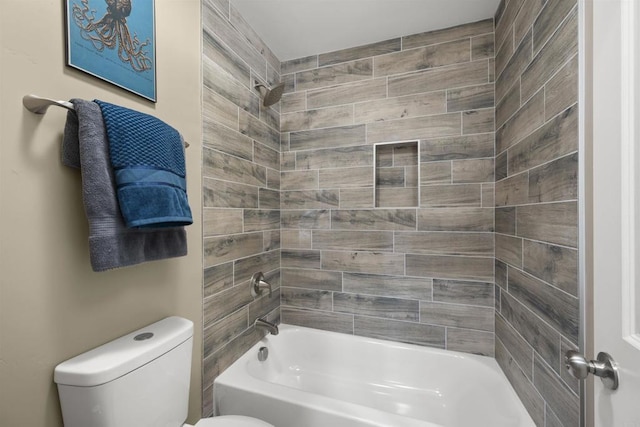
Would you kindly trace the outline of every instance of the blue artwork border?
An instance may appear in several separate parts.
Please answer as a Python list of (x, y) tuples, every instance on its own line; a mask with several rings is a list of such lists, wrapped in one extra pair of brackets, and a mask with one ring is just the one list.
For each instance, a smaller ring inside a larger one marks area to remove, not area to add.
[(109, 4), (104, 0), (66, 0), (66, 48), (67, 65), (101, 79), (138, 95), (153, 102), (157, 102), (155, 23), (155, 0), (109, 0)]

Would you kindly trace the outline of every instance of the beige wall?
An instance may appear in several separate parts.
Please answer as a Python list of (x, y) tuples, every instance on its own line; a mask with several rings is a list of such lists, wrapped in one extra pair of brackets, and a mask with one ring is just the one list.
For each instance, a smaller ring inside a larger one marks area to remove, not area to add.
[[(62, 426), (58, 398), (52, 375), (55, 365), (68, 358), (168, 315), (179, 315), (194, 320), (196, 332), (193, 362), (189, 421), (196, 421), (200, 412), (202, 295), (201, 203), (200, 176), (201, 153), (200, 2), (196, 0), (158, 0), (156, 4), (158, 103), (154, 105), (113, 86), (66, 67), (64, 57), (63, 2), (47, 0), (1, 0), (0, 5), (0, 227), (0, 426)], [(180, 130), (191, 145), (187, 152), (188, 190), (195, 223), (188, 228), (189, 256), (102, 273), (92, 273), (88, 258), (87, 225), (82, 206), (79, 172), (61, 166), (59, 150), (66, 112), (53, 108), (44, 116), (36, 116), (23, 109), (20, 98), (29, 93), (60, 99), (76, 98), (99, 98), (156, 115)]]

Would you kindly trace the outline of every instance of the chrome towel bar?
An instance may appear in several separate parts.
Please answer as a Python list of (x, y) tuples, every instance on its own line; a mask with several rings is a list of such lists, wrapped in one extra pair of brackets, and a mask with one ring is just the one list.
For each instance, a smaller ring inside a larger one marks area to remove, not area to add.
[(23, 98), (23, 104), (26, 109), (31, 112), (37, 114), (45, 114), (49, 106), (56, 106), (64, 108), (70, 110), (74, 110), (73, 104), (67, 101), (55, 100), (47, 98), (40, 97), (35, 95), (25, 95)]
[[(31, 94), (23, 96), (23, 106), (29, 111), (35, 114), (41, 115), (46, 113), (47, 109), (51, 106), (61, 107), (65, 109), (74, 111), (74, 107), (72, 103), (67, 101), (57, 100), (46, 98)], [(184, 141), (185, 147), (189, 147), (189, 143), (186, 141)]]

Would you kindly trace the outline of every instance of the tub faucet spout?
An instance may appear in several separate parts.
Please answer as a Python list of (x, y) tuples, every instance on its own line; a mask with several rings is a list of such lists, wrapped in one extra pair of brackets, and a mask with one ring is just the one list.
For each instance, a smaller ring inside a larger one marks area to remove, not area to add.
[(267, 329), (272, 335), (278, 335), (279, 331), (277, 325), (266, 320), (262, 318), (257, 318), (254, 323), (254, 327), (259, 327)]

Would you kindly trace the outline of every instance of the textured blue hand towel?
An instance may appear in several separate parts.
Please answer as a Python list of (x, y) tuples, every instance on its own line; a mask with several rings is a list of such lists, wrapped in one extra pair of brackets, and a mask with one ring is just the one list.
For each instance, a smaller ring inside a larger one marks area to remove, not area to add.
[(82, 178), (82, 192), (84, 205), (89, 227), (89, 250), (92, 269), (97, 272), (134, 265), (145, 262), (187, 255), (187, 239), (184, 227), (142, 228), (127, 228), (121, 214), (117, 197), (114, 173), (110, 163), (109, 146), (104, 122), (100, 108), (96, 103), (79, 99), (71, 99), (75, 110), (68, 112), (62, 147), (62, 162), (67, 166), (80, 169)]
[(95, 100), (101, 109), (108, 137), (111, 161), (114, 172), (120, 209), (127, 227), (172, 227), (191, 224), (193, 222), (186, 191), (186, 175), (183, 140), (178, 131), (155, 117), (106, 102)]

